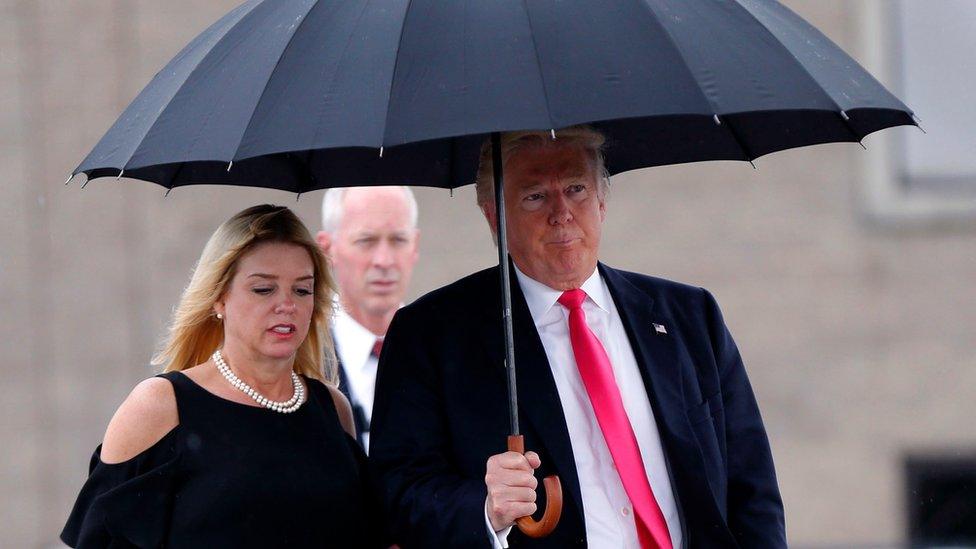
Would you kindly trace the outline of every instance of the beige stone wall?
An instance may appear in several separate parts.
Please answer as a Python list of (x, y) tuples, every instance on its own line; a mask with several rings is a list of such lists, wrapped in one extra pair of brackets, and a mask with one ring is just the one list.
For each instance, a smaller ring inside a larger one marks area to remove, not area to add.
[[(787, 509), (789, 537), (795, 546), (895, 544), (904, 538), (903, 458), (910, 451), (971, 451), (976, 445), (970, 419), (976, 416), (976, 359), (972, 342), (976, 327), (976, 232), (969, 228), (884, 230), (867, 221), (858, 199), (866, 165), (876, 153), (869, 138), (867, 152), (854, 145), (830, 145), (772, 155), (756, 164), (713, 163), (645, 170), (615, 177), (603, 257), (609, 264), (706, 286), (718, 297), (750, 370), (772, 441)], [(270, 191), (204, 187), (178, 189), (165, 199), (161, 187), (130, 180), (98, 180), (84, 188), (60, 183), (141, 87), (181, 46), (237, 1), (0, 0), (0, 334), (0, 418), (0, 546), (39, 547), (53, 543), (86, 472), (87, 460), (115, 408), (134, 383), (150, 374), (149, 358), (206, 237), (220, 221), (248, 205), (266, 200), (291, 205), (316, 229), (321, 191), (301, 197)], [(422, 259), (415, 278), (414, 296), (494, 262), (490, 239), (467, 188), (454, 192), (420, 189)], [(857, 57), (864, 39), (852, 3), (839, 0), (796, 0), (787, 2)]]

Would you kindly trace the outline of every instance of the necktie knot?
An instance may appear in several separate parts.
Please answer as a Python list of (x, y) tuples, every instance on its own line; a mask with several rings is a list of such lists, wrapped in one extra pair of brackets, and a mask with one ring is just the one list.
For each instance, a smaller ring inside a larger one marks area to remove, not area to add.
[(585, 299), (587, 295), (582, 289), (574, 289), (566, 291), (559, 297), (558, 302), (569, 310), (579, 309), (582, 303)]
[(375, 341), (370, 353), (371, 357), (375, 358), (379, 358), (382, 348), (383, 342), (383, 338), (377, 338)]

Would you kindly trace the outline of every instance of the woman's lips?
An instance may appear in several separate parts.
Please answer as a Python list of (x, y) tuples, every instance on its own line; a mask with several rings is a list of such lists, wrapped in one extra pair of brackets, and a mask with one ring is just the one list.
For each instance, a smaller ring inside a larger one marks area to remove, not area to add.
[(273, 336), (281, 340), (286, 340), (292, 338), (296, 332), (296, 326), (289, 324), (279, 324), (269, 329), (268, 332)]

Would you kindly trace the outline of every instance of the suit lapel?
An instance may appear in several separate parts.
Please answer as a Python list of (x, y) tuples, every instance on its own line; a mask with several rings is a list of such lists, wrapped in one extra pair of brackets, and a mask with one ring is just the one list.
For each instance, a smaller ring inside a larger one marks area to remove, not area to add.
[[(559, 476), (564, 494), (574, 499), (578, 520), (583, 524), (582, 501), (574, 456), (561, 403), (544, 348), (539, 337), (514, 271), (511, 280), (511, 290), (518, 405), (520, 413), (520, 427), (523, 434), (536, 433), (552, 462), (551, 466)], [(491, 317), (484, 341), (489, 353), (492, 366), (501, 381), (508, 384), (504, 364), (504, 347), (501, 317), (501, 302), (497, 289), (499, 284), (497, 275), (492, 278), (494, 294), (493, 304), (485, 308)], [(526, 449), (539, 452), (540, 448), (531, 448), (531, 441), (527, 440)]]
[(682, 389), (682, 377), (675, 339), (667, 334), (657, 334), (655, 325), (666, 326), (673, 325), (668, 318), (662, 318), (654, 312), (654, 300), (625, 279), (620, 274), (600, 263), (599, 267), (616, 305), (638, 364), (641, 369), (647, 389), (659, 426), (671, 434), (685, 433), (687, 420), (684, 411), (686, 407)]
[[(670, 325), (675, 333), (676, 322), (663, 311), (663, 307), (654, 308), (654, 300), (615, 271), (601, 263), (599, 267), (616, 305), (643, 378), (664, 447), (668, 470), (684, 533), (683, 539), (688, 540), (687, 521), (681, 500), (683, 495), (688, 499), (697, 494), (712, 494), (711, 488), (701, 472), (705, 470), (701, 452), (686, 413), (688, 407), (684, 397), (678, 334), (665, 332)], [(665, 333), (659, 332), (659, 327), (664, 327)]]

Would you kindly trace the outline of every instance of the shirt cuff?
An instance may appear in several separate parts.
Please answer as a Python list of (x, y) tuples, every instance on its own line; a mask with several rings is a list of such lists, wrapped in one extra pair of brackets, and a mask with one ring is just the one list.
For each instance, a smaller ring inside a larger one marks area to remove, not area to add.
[(486, 528), (489, 534), (489, 538), (492, 544), (492, 549), (508, 549), (508, 545), (507, 538), (513, 526), (509, 526), (498, 532), (494, 531), (489, 518), (487, 507), (488, 503), (486, 498), (485, 509), (485, 520)]

